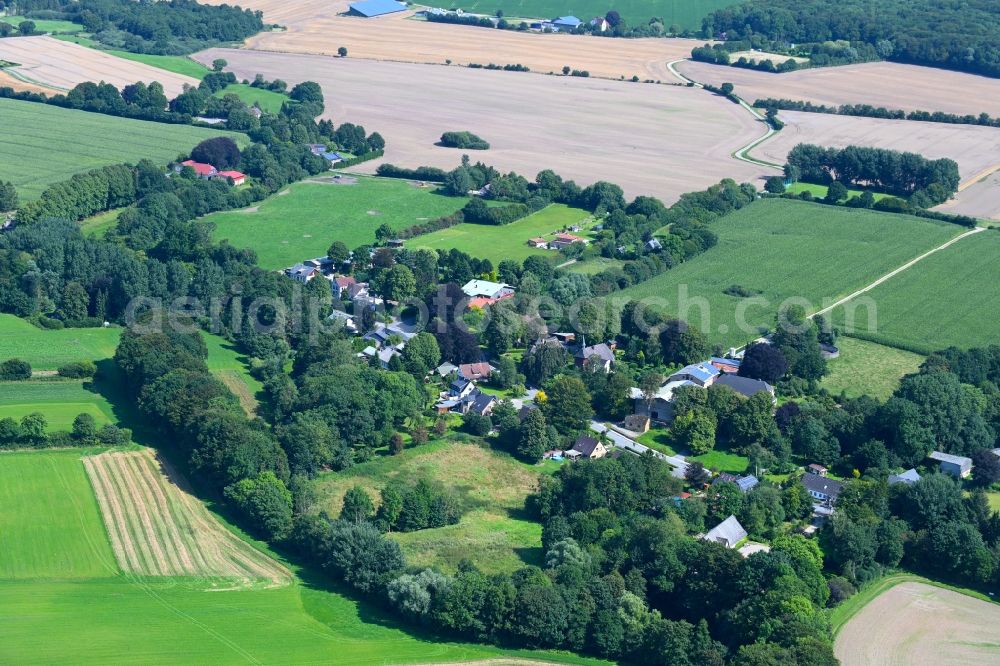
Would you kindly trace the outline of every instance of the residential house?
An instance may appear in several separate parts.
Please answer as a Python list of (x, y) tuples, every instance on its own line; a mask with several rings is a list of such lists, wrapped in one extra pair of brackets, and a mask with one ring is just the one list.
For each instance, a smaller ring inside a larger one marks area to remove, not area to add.
[[(325, 275), (329, 276), (333, 272), (334, 266), (334, 262), (328, 257), (325, 256), (307, 260), (302, 262), (305, 265), (314, 267), (320, 270)], [(333, 279), (331, 276), (329, 279)]]
[(714, 383), (717, 385), (727, 386), (742, 395), (748, 398), (762, 392), (766, 392), (774, 399), (774, 387), (764, 381), (741, 376), (734, 374), (726, 373), (717, 378)]
[(801, 481), (811, 496), (823, 506), (832, 508), (843, 488), (843, 483), (827, 477), (816, 474), (806, 474), (802, 477)]
[(732, 515), (700, 538), (706, 541), (720, 544), (732, 550), (741, 542), (748, 537), (748, 533), (734, 516)]
[(913, 485), (922, 478), (916, 470), (912, 468), (899, 474), (890, 475), (888, 478), (888, 484), (891, 485), (900, 484)]
[(231, 180), (234, 186), (242, 186), (246, 181), (246, 175), (238, 171), (232, 170), (228, 170), (224, 171), (219, 171), (211, 177), (214, 179), (226, 179)]
[(213, 166), (209, 164), (197, 162), (189, 159), (181, 162), (181, 167), (191, 167), (200, 178), (209, 179), (218, 173), (217, 169)]
[(583, 435), (577, 438), (571, 450), (577, 454), (577, 457), (588, 459), (596, 459), (604, 457), (608, 453), (607, 449), (602, 442), (595, 438)]
[(941, 472), (960, 478), (965, 478), (970, 475), (972, 468), (972, 460), (967, 457), (949, 454), (936, 451), (930, 454), (929, 458), (940, 463), (939, 467)]
[(713, 486), (723, 482), (731, 482), (738, 486), (742, 493), (746, 493), (753, 488), (760, 484), (757, 476), (751, 475), (739, 476), (724, 472), (720, 472), (712, 482)]
[(585, 339), (582, 344), (574, 356), (574, 360), (577, 367), (583, 367), (586, 365), (593, 370), (592, 359), (595, 359), (599, 369), (605, 373), (609, 373), (615, 360), (614, 352), (607, 344), (602, 343), (592, 346), (586, 346)]
[(248, 109), (249, 113), (256, 119), (260, 119), (263, 114), (262, 111), (256, 103)]
[(691, 364), (674, 373), (668, 378), (668, 382), (679, 381), (688, 381), (703, 388), (706, 388), (714, 383), (721, 374), (719, 370), (711, 364), (703, 362), (696, 364)]
[(384, 369), (388, 369), (392, 358), (401, 355), (398, 349), (394, 347), (386, 347), (381, 349), (377, 352), (377, 356), (380, 367)]
[(458, 377), (449, 386), (449, 391), (452, 396), (459, 399), (463, 399), (475, 390), (477, 389), (474, 383), (468, 380)]
[(548, 249), (548, 242), (545, 238), (539, 237), (535, 237), (537, 238), (532, 238), (527, 241), (527, 244), (532, 247), (540, 249)]
[(308, 266), (302, 262), (285, 270), (286, 275), (294, 280), (304, 284), (316, 277), (320, 276), (321, 272), (315, 266)]
[(812, 463), (806, 467), (806, 471), (811, 474), (822, 476), (827, 476), (828, 472), (828, 468), (822, 465), (816, 463)]
[[(337, 298), (342, 298), (351, 286), (358, 284), (355, 278), (351, 276), (334, 276), (331, 281), (332, 290), (334, 291)], [(349, 295), (348, 293), (348, 299), (351, 300)]]
[(448, 377), (450, 374), (458, 372), (458, 366), (455, 365), (449, 362), (445, 362), (435, 368), (433, 372), (442, 378)]
[(492, 373), (493, 369), (488, 362), (481, 362), (479, 363), (468, 363), (459, 365), (458, 370), (459, 376), (469, 381), (478, 381), (488, 379)]
[(493, 302), (514, 296), (514, 289), (509, 285), (478, 279), (474, 279), (466, 283), (462, 288), (464, 294), (470, 298), (483, 298)]
[(597, 32), (603, 32), (607, 31), (610, 27), (609, 23), (604, 16), (593, 17), (589, 23)]
[(498, 399), (494, 396), (480, 391), (477, 388), (473, 393), (466, 397), (465, 401), (468, 406), (464, 413), (472, 412), (482, 416), (489, 416), (498, 403)]
[(645, 243), (647, 249), (651, 251), (657, 251), (662, 250), (662, 245), (659, 239), (653, 238)]
[(334, 309), (328, 319), (334, 321), (339, 321), (343, 323), (346, 330), (352, 333), (357, 333), (357, 325), (352, 315), (342, 310)]
[(699, 386), (693, 382), (688, 380), (668, 381), (658, 389), (656, 393), (649, 399), (640, 388), (633, 387), (630, 391), (630, 397), (634, 403), (634, 414), (649, 417), (653, 422), (668, 423), (673, 420), (673, 407), (672, 403), (674, 391), (683, 386)]
[(379, 323), (376, 328), (367, 334), (364, 339), (375, 342), (377, 346), (383, 346), (387, 344), (391, 338), (399, 338), (400, 342), (395, 345), (398, 350), (402, 350), (406, 343), (417, 334), (407, 330), (397, 323), (388, 325)]
[(567, 247), (576, 243), (584, 243), (587, 241), (583, 238), (572, 234), (564, 233), (558, 233), (548, 244), (549, 248), (557, 250)]

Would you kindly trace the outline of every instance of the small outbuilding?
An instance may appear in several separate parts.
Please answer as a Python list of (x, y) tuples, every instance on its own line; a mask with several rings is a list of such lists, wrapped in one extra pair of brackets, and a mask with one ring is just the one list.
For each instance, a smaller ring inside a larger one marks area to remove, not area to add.
[(731, 515), (725, 520), (700, 538), (706, 541), (720, 544), (730, 549), (735, 548), (738, 544), (748, 537), (748, 533), (739, 522), (735, 516)]

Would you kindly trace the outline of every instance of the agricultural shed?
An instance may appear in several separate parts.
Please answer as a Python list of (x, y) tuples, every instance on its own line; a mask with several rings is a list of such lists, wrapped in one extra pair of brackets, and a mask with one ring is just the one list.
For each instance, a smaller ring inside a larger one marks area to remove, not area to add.
[(361, 16), (368, 18), (380, 16), (406, 10), (408, 6), (395, 0), (363, 0), (365, 1), (353, 3), (349, 5), (349, 13)]
[(735, 548), (738, 543), (747, 538), (748, 534), (735, 516), (731, 515), (724, 521), (711, 530), (702, 537), (703, 540), (720, 544), (730, 549)]

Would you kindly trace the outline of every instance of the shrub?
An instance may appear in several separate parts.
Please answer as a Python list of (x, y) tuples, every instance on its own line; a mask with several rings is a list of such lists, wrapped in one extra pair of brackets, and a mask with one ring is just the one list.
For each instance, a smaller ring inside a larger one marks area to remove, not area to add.
[(73, 362), (64, 365), (58, 368), (58, 374), (63, 377), (80, 379), (81, 378), (92, 378), (97, 372), (97, 368), (95, 364), (87, 359), (83, 361)]
[(26, 361), (19, 359), (13, 358), (0, 363), (0, 380), (10, 381), (25, 380), (30, 379), (32, 374), (31, 365)]
[(471, 132), (465, 131), (457, 132), (453, 131), (443, 133), (440, 140), (440, 145), (447, 147), (474, 150), (486, 150), (490, 148), (490, 144), (486, 141)]

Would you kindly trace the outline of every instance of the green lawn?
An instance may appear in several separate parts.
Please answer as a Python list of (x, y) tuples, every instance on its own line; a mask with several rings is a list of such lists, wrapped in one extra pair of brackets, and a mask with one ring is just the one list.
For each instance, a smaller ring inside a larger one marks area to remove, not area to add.
[(0, 99), (0, 115), (3, 119), (3, 126), (0, 130), (0, 179), (12, 182), (25, 199), (34, 199), (49, 185), (69, 178), (75, 174), (103, 166), (127, 162), (133, 164), (144, 157), (163, 164), (190, 150), (203, 139), (222, 135), (233, 136), (242, 146), (250, 142), (246, 135), (218, 130), (129, 119), (17, 100)]
[[(40, 578), (72, 579), (116, 575), (118, 568), (106, 536), (99, 510), (82, 463), (80, 451), (9, 452), (0, 453), (0, 552), (0, 590), (13, 579)], [(10, 615), (23, 615), (16, 606), (0, 602), (4, 625), (11, 621)], [(9, 645), (0, 638), (0, 662), (13, 663), (2, 655)]]
[(738, 455), (727, 451), (718, 450), (714, 450), (699, 456), (690, 456), (685, 460), (701, 462), (705, 468), (719, 472), (727, 472), (735, 474), (740, 474), (747, 470), (749, 460), (747, 457)]
[(275, 114), (279, 113), (282, 106), (289, 98), (285, 94), (263, 89), (256, 88), (242, 83), (236, 83), (228, 86), (214, 95), (218, 98), (228, 94), (235, 94), (248, 106), (252, 106), (256, 103), (263, 112)]
[(539, 564), (541, 559), (541, 526), (522, 515), (525, 497), (536, 489), (539, 476), (545, 472), (541, 466), (530, 466), (472, 443), (465, 443), (446, 439), (406, 450), (401, 455), (380, 457), (341, 472), (322, 475), (316, 482), (318, 497), (317, 507), (335, 516), (340, 514), (344, 492), (355, 484), (364, 487), (377, 503), (379, 490), (391, 479), (400, 478), (412, 482), (424, 478), (438, 481), (453, 492), (466, 512), (457, 525), (392, 535), (401, 544), (409, 562), (421, 566), (433, 566), (452, 572), (463, 558), (469, 558), (485, 571), (512, 571), (527, 564)]
[(368, 177), (358, 177), (354, 185), (305, 182), (294, 184), (284, 193), (273, 196), (255, 208), (217, 213), (203, 218), (216, 225), (214, 240), (228, 239), (236, 247), (250, 247), (257, 252), (260, 265), (266, 269), (279, 269), (316, 256), (322, 256), (333, 241), (340, 240), (350, 248), (373, 242), (375, 230), (385, 222), (396, 230), (453, 213), (465, 204), (466, 199), (448, 197), (414, 186), (403, 180)]
[[(961, 240), (946, 249), (932, 255), (883, 283), (865, 295), (874, 305), (875, 317), (870, 317), (865, 307), (856, 307), (853, 327), (863, 336), (887, 344), (928, 353), (950, 346), (971, 347), (995, 344), (1000, 336), (1000, 292), (997, 288), (997, 259), (1000, 255), (1000, 234), (995, 230), (987, 230)], [(835, 325), (844, 326), (855, 303), (851, 302), (830, 314)]]
[(11, 417), (18, 419), (31, 412), (40, 412), (46, 416), (49, 431), (66, 431), (71, 429), (73, 421), (79, 413), (87, 413), (93, 416), (98, 426), (115, 421), (112, 405), (97, 389), (90, 381), (55, 379), (34, 379), (29, 381), (9, 382), (0, 382), (0, 418)]
[(489, 646), (452, 643), (403, 629), (375, 608), (340, 595), (323, 579), (301, 572), (292, 585), (273, 589), (206, 592), (198, 582), (182, 578), (140, 578), (120, 574), (108, 543), (102, 520), (77, 450), (0, 453), (0, 599), (0, 663), (25, 665), (63, 663), (94, 665), (131, 663), (152, 664), (385, 664), (454, 662), (507, 656), (592, 664), (603, 663), (566, 654), (503, 650)]
[(34, 370), (55, 370), (60, 366), (71, 361), (88, 360), (96, 361), (109, 358), (114, 354), (121, 332), (120, 328), (84, 328), (56, 330), (45, 330), (37, 328), (26, 321), (12, 315), (0, 314), (0, 361), (13, 357), (28, 361)]
[[(819, 184), (800, 182), (796, 182), (787, 188), (786, 192), (793, 194), (799, 194), (806, 191), (810, 192), (814, 197), (822, 199), (826, 196), (828, 190), (828, 186)], [(849, 197), (859, 196), (864, 192), (860, 189), (848, 188)], [(873, 196), (876, 201), (893, 195), (876, 192), (872, 192)]]
[(670, 456), (676, 455), (676, 451), (672, 447), (673, 438), (671, 437), (669, 429), (657, 427), (655, 427), (640, 436), (637, 440), (639, 443)]
[(496, 226), (465, 223), (414, 238), (407, 243), (408, 247), (442, 250), (455, 248), (476, 257), (489, 259), (495, 264), (504, 259), (523, 260), (529, 256), (538, 254), (559, 257), (555, 251), (532, 248), (527, 243), (528, 239), (539, 236), (551, 237), (554, 232), (571, 225), (580, 224), (592, 216), (587, 211), (566, 206), (562, 204), (554, 204), (511, 224)]
[(460, 7), (466, 11), (492, 14), (500, 8), (508, 17), (551, 18), (573, 14), (585, 22), (596, 16), (602, 16), (610, 10), (617, 10), (628, 25), (644, 25), (653, 17), (661, 17), (666, 28), (676, 24), (686, 29), (699, 30), (703, 20), (711, 11), (736, 4), (738, 0), (586, 0), (569, 3), (558, 0), (468, 0), (443, 7)]
[[(757, 337), (759, 327), (772, 328), (778, 307), (789, 297), (805, 298), (811, 312), (847, 295), (963, 231), (961, 227), (908, 216), (779, 199), (765, 199), (717, 220), (710, 226), (720, 239), (717, 246), (654, 278), (614, 295), (615, 299), (649, 299), (650, 305), (685, 319), (703, 330), (711, 342), (727, 346), (740, 346)], [(761, 301), (746, 300), (723, 293), (732, 284), (760, 292)], [(737, 319), (741, 305), (744, 311), (742, 323)]]
[(5, 16), (0, 18), (0, 22), (8, 23), (12, 25), (19, 26), (22, 21), (29, 20), (35, 24), (35, 34), (44, 33), (73, 33), (83, 31), (83, 25), (63, 20), (54, 20), (32, 19), (20, 16)]
[(841, 353), (838, 358), (829, 360), (827, 364), (829, 373), (819, 384), (836, 396), (844, 392), (851, 398), (866, 394), (885, 401), (898, 387), (900, 380), (904, 375), (916, 372), (925, 358), (920, 355), (867, 341), (842, 336), (836, 341)]
[(625, 262), (620, 260), (604, 258), (605, 257), (597, 257), (576, 262), (566, 267), (567, 271), (591, 275), (599, 273), (611, 268), (621, 268)]
[(257, 407), (259, 394), (263, 392), (263, 384), (249, 373), (248, 358), (239, 352), (234, 344), (220, 336), (202, 332), (208, 351), (208, 356), (206, 360), (209, 370), (229, 387), (232, 392), (239, 398), (241, 404), (248, 413), (253, 413)]
[(116, 225), (119, 216), (125, 208), (113, 209), (115, 210), (106, 211), (80, 221), (81, 230), (85, 235), (92, 236), (102, 236), (110, 228)]

